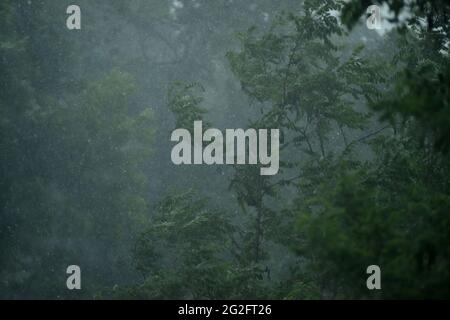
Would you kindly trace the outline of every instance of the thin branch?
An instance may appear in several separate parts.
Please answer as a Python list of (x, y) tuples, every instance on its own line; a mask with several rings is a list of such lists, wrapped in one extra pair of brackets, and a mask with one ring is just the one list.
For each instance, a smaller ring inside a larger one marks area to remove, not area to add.
[(368, 134), (357, 139), (352, 141), (346, 148), (345, 148), (343, 153), (345, 153), (352, 145), (363, 141), (389, 128), (392, 126), (388, 125), (386, 126)]

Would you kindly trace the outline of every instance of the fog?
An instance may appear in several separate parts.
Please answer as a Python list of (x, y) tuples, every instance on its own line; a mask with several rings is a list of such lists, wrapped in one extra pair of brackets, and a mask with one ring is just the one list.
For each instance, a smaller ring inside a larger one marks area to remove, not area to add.
[[(0, 216), (0, 298), (5, 299), (260, 299), (360, 298), (407, 297), (417, 292), (394, 288), (385, 295), (365, 290), (365, 269), (370, 264), (391, 265), (393, 279), (406, 272), (402, 265), (392, 265), (398, 253), (377, 251), (404, 236), (397, 234), (413, 209), (395, 219), (378, 220), (387, 212), (397, 212), (396, 201), (412, 201), (408, 188), (396, 187), (396, 181), (423, 181), (423, 190), (434, 190), (422, 175), (421, 158), (430, 160), (432, 182), (448, 191), (446, 155), (424, 156), (432, 147), (426, 126), (405, 128), (400, 116), (388, 117), (383, 107), (402, 110), (393, 91), (404, 67), (428, 62), (443, 73), (448, 59), (440, 48), (425, 50), (413, 27), (405, 34), (396, 33), (399, 22), (383, 22), (382, 31), (367, 29), (363, 16), (346, 25), (340, 19), (341, 5), (334, 1), (260, 0), (128, 0), (93, 1), (7, 0), (0, 4), (1, 211)], [(260, 176), (260, 165), (177, 165), (173, 163), (171, 133), (178, 128), (192, 129), (195, 121), (203, 121), (203, 128), (232, 129), (280, 129), (280, 171), (272, 176)], [(81, 9), (80, 29), (67, 29), (67, 6), (75, 4)], [(67, 266), (80, 266), (82, 290), (69, 290)], [(403, 143), (410, 138), (426, 141), (408, 149)], [(404, 262), (422, 255), (420, 250), (405, 257)], [(389, 230), (384, 238), (377, 239), (378, 229)], [(429, 246), (443, 244), (432, 235)], [(434, 208), (426, 198), (416, 201)], [(435, 219), (448, 222), (448, 213)], [(390, 9), (386, 4), (381, 10), (386, 16)], [(448, 262), (448, 254), (436, 263)], [(448, 234), (448, 229), (436, 234)]]

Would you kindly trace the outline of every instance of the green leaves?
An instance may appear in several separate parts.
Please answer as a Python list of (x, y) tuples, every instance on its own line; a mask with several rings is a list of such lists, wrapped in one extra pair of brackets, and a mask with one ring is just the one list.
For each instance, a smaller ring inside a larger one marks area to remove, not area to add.
[(223, 212), (215, 208), (211, 208), (206, 201), (191, 191), (172, 195), (163, 199), (154, 209), (151, 220), (139, 237), (134, 252), (136, 267), (143, 275), (145, 279), (142, 285), (119, 290), (118, 297), (126, 297), (152, 299), (188, 299), (218, 299), (241, 298), (258, 295), (257, 275), (261, 272), (253, 267), (242, 267), (232, 257), (232, 245), (231, 241), (234, 229), (229, 217)]
[(203, 116), (207, 111), (200, 107), (200, 105), (203, 99), (200, 94), (204, 91), (203, 87), (197, 83), (188, 84), (180, 82), (175, 82), (169, 90), (168, 99), (169, 100), (168, 104), (170, 109), (174, 114), (176, 118), (176, 128), (182, 128), (187, 129), (193, 132), (193, 127), (194, 121), (202, 120)]
[[(326, 1), (315, 3), (306, 1), (304, 12), (298, 16), (288, 15), (280, 17), (267, 34), (258, 35), (254, 29), (241, 36), (242, 51), (228, 54), (232, 69), (247, 94), (262, 106), (263, 116), (254, 123), (281, 128), (284, 135), (283, 152), (290, 160), (282, 162), (286, 178), (266, 188), (251, 179), (247, 171), (239, 170), (232, 183), (241, 203), (258, 208), (268, 207), (273, 185), (287, 192), (295, 188), (297, 198), (275, 215), (276, 224), (262, 224), (265, 236), (288, 247), (307, 262), (298, 270), (310, 276), (311, 294), (318, 283), (325, 287), (317, 294), (322, 297), (357, 298), (448, 296), (449, 292), (437, 281), (440, 275), (448, 285), (447, 250), (436, 249), (448, 247), (448, 232), (441, 229), (438, 221), (448, 221), (448, 186), (446, 157), (430, 149), (430, 140), (440, 150), (446, 150), (448, 142), (448, 92), (446, 48), (440, 46), (437, 36), (414, 30), (394, 39), (401, 45), (393, 63), (365, 51), (363, 45), (357, 45), (346, 57), (338, 50), (349, 49), (346, 44), (336, 45), (341, 39), (332, 38), (343, 33), (330, 15), (331, 4)], [(381, 265), (386, 283), (382, 294), (368, 292), (364, 281), (365, 267), (375, 263)], [(283, 293), (288, 297), (298, 296), (307, 297), (304, 284), (294, 274), (291, 289)], [(367, 6), (355, 7), (356, 2), (346, 6), (343, 17), (352, 23)], [(390, 119), (394, 130), (376, 121), (367, 106), (383, 112), (383, 120)], [(393, 3), (393, 10), (398, 13), (402, 5), (398, 1)], [(395, 82), (395, 90), (389, 91), (389, 81)], [(382, 128), (373, 130), (366, 129), (376, 124)], [(433, 238), (431, 229), (440, 233)], [(409, 70), (397, 73), (405, 65)], [(405, 120), (399, 124), (399, 114)], [(439, 212), (439, 218), (430, 218)]]

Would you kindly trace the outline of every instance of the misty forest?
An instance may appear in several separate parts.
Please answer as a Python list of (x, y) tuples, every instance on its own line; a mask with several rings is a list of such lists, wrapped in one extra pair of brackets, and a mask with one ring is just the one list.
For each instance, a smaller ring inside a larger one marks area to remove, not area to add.
[[(379, 0), (383, 21), (381, 29), (367, 28), (367, 8), (373, 1), (305, 0), (120, 0), (100, 1), (0, 0), (0, 299), (450, 299), (450, 2), (446, 0)], [(194, 121), (203, 121), (203, 128), (279, 128), (280, 169), (276, 175), (260, 175), (261, 165), (175, 165), (171, 160), (171, 133), (178, 128), (193, 130)], [(81, 8), (81, 30), (68, 30), (66, 8), (74, 2)], [(66, 268), (71, 265), (80, 266), (82, 290), (68, 290)], [(378, 265), (381, 271), (381, 290), (367, 289), (367, 266)]]

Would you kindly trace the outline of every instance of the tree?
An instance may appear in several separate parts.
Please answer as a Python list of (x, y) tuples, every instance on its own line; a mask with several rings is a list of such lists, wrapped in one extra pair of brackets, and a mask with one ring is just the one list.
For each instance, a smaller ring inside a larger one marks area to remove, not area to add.
[[(370, 143), (375, 157), (373, 161), (350, 166), (345, 163), (327, 180), (322, 182), (317, 193), (306, 202), (302, 201), (297, 204), (298, 229), (301, 245), (292, 246), (299, 254), (309, 257), (309, 269), (317, 275), (326, 296), (345, 298), (443, 298), (449, 296), (448, 257), (449, 222), (448, 156), (444, 154), (448, 140), (446, 129), (449, 118), (446, 114), (448, 101), (445, 71), (447, 66), (445, 50), (438, 46), (433, 46), (433, 28), (424, 29), (417, 26), (417, 15), (408, 29), (402, 31), (397, 40), (400, 45), (398, 53), (394, 58), (393, 64), (399, 64), (391, 78), (394, 85), (384, 91), (381, 98), (370, 105), (392, 123), (395, 129), (394, 134), (375, 137)], [(363, 281), (364, 265), (379, 264), (382, 271), (383, 291), (368, 292)], [(440, 17), (428, 15), (429, 21), (445, 21)]]
[(255, 274), (251, 268), (240, 266), (233, 257), (232, 248), (233, 244), (231, 236), (234, 231), (234, 227), (226, 214), (215, 208), (211, 208), (205, 200), (201, 198), (192, 191), (189, 191), (168, 196), (157, 205), (151, 219), (144, 230), (140, 235), (134, 250), (136, 268), (141, 273), (143, 281), (140, 285), (120, 287), (114, 288), (113, 297), (147, 299), (241, 299), (250, 296), (264, 296), (264, 291)]
[[(0, 41), (2, 90), (0, 95), (1, 115), (1, 172), (0, 225), (1, 250), (0, 296), (7, 298), (45, 297), (54, 298), (66, 297), (70, 294), (65, 287), (66, 266), (77, 263), (91, 271), (86, 273), (84, 297), (89, 297), (92, 289), (133, 276), (123, 267), (132, 238), (147, 211), (146, 189), (147, 178), (143, 174), (143, 163), (149, 155), (151, 139), (153, 135), (152, 112), (148, 107), (136, 112), (132, 103), (135, 88), (133, 77), (116, 69), (95, 80), (82, 80), (64, 74), (62, 70), (69, 72), (73, 61), (77, 59), (75, 44), (67, 40), (56, 24), (47, 22), (49, 11), (61, 9), (61, 3), (39, 7), (37, 3), (24, 8), (18, 3), (8, 1), (1, 4), (2, 36)], [(49, 49), (44, 52), (40, 44), (47, 41)], [(27, 22), (32, 10), (34, 19)], [(56, 36), (47, 39), (53, 31)]]
[(282, 163), (284, 173), (278, 181), (256, 183), (257, 177), (249, 177), (250, 169), (238, 170), (233, 182), (243, 205), (256, 208), (255, 254), (258, 260), (262, 239), (261, 235), (266, 234), (274, 240), (285, 237), (290, 238), (291, 233), (285, 233), (277, 229), (289, 223), (290, 217), (270, 200), (264, 205), (264, 197), (275, 196), (277, 200), (283, 199), (282, 193), (292, 191), (292, 185), (296, 185), (303, 200), (315, 194), (317, 184), (331, 174), (337, 161), (349, 151), (352, 141), (346, 136), (364, 128), (369, 122), (369, 115), (360, 104), (360, 99), (375, 100), (378, 93), (376, 86), (383, 80), (383, 76), (372, 63), (363, 59), (361, 55), (362, 47), (358, 47), (346, 58), (340, 57), (336, 38), (339, 39), (345, 35), (332, 11), (340, 9), (340, 5), (332, 1), (309, 2), (305, 1), (303, 14), (298, 16), (287, 14), (276, 20), (269, 32), (258, 35), (255, 28), (240, 36), (242, 43), (242, 52), (228, 54), (232, 69), (241, 82), (243, 90), (255, 101), (255, 105), (261, 109), (262, 116), (249, 125), (253, 127), (280, 128), (282, 132), (282, 144), (281, 149), (285, 159)]

